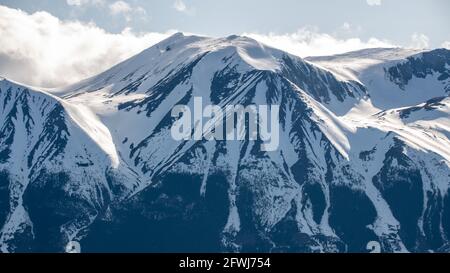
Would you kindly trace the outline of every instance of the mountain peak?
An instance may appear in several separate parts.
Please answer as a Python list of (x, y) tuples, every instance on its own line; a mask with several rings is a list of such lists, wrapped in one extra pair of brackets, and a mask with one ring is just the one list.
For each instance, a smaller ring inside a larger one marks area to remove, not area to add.
[(65, 88), (58, 93), (63, 94), (70, 94), (101, 89), (109, 85), (113, 82), (123, 84), (120, 89), (124, 88), (132, 79), (146, 81), (149, 86), (156, 83), (164, 77), (208, 55), (209, 56), (200, 62), (208, 62), (209, 70), (213, 69), (219, 70), (229, 62), (239, 66), (243, 70), (254, 70), (275, 71), (279, 70), (279, 64), (282, 57), (289, 54), (279, 50), (265, 45), (251, 38), (243, 36), (233, 35), (223, 38), (214, 38), (192, 35), (187, 35), (180, 32), (175, 34), (134, 56), (129, 59), (98, 75), (71, 86)]
[(4, 86), (11, 86), (15, 88), (24, 89), (36, 89), (27, 85), (16, 82), (5, 77), (1, 77), (0, 75), (0, 84)]
[(229, 40), (233, 40), (240, 37), (241, 36), (233, 34), (226, 37), (228, 38), (225, 39)]
[(167, 45), (176, 44), (186, 44), (193, 43), (200, 40), (207, 39), (207, 37), (198, 35), (189, 34), (189, 35), (182, 32), (177, 32), (156, 44), (152, 46), (147, 49), (148, 50), (154, 47), (162, 47)]
[(0, 77), (0, 82), (6, 84), (18, 84), (14, 82), (13, 81), (8, 79), (8, 78), (1, 76)]
[(171, 39), (169, 38), (176, 39), (177, 39), (185, 37), (184, 33), (182, 32), (177, 32), (175, 33), (168, 38)]

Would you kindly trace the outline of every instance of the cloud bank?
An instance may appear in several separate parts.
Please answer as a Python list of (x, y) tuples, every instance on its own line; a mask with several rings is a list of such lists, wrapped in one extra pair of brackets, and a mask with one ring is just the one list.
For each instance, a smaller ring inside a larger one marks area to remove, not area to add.
[(313, 28), (307, 28), (300, 28), (296, 33), (279, 34), (271, 33), (267, 34), (249, 33), (245, 33), (246, 36), (253, 38), (270, 46), (282, 49), (292, 54), (304, 57), (311, 56), (332, 55), (366, 48), (385, 47), (391, 47), (396, 46), (390, 42), (374, 38), (364, 41), (358, 38), (339, 39), (332, 35), (326, 33), (322, 33)]
[[(71, 83), (92, 76), (133, 55), (169, 36), (170, 33), (155, 33), (135, 34), (129, 29), (125, 29), (119, 34), (109, 33), (92, 23), (88, 24), (75, 21), (62, 21), (47, 12), (38, 12), (30, 14), (0, 5), (0, 36), (2, 41), (0, 48), (0, 75), (17, 81), (36, 86), (47, 87), (55, 87)], [(73, 1), (77, 3), (84, 1)]]

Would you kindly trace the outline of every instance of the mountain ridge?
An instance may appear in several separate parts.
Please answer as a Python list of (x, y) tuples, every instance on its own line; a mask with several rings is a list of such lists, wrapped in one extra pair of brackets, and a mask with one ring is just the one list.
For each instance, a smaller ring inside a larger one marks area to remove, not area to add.
[[(339, 61), (334, 61), (334, 71), (320, 59), (303, 59), (264, 45), (252, 39), (235, 36), (213, 38), (175, 35), (98, 75), (65, 88), (45, 92), (3, 81), (0, 86), (0, 108), (3, 125), (0, 131), (0, 154), (11, 151), (20, 155), (33, 154), (21, 170), (18, 166), (19, 159), (0, 161), (0, 194), (9, 196), (10, 202), (0, 203), (0, 247), (5, 252), (62, 251), (69, 240), (81, 241), (82, 251), (131, 252), (237, 251), (242, 252), (365, 252), (368, 241), (378, 241), (385, 252), (406, 252), (439, 251), (447, 246), (450, 233), (450, 201), (448, 194), (450, 171), (450, 156), (444, 147), (450, 147), (449, 101), (447, 88), (450, 59), (447, 51), (432, 51), (406, 57), (397, 62), (382, 62), (360, 70), (344, 71)], [(202, 97), (205, 104), (224, 105), (280, 104), (280, 148), (274, 152), (261, 152), (257, 141), (174, 141), (169, 134), (173, 121), (169, 111), (178, 103), (192, 107), (194, 97)], [(26, 111), (10, 112), (16, 104), (18, 109), (33, 109), (31, 134), (18, 134), (15, 128), (27, 128)], [(25, 90), (31, 95), (26, 100), (6, 99), (10, 87), (16, 95)], [(27, 142), (37, 147), (33, 153), (16, 148)], [(47, 107), (34, 98), (36, 92), (52, 103)], [(354, 52), (343, 57), (354, 63)]]

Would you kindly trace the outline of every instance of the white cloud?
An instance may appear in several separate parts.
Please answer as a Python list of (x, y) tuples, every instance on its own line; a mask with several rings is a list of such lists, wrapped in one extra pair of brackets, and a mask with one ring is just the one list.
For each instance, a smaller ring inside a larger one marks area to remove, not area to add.
[(341, 27), (342, 30), (349, 31), (351, 30), (351, 26), (350, 23), (346, 22), (344, 22), (344, 23)]
[(193, 7), (188, 7), (183, 0), (175, 0), (175, 1), (173, 4), (173, 8), (178, 11), (189, 15), (194, 15), (195, 13), (195, 8)]
[(82, 6), (88, 4), (104, 5), (105, 4), (105, 0), (66, 0), (66, 3), (71, 6)]
[(425, 34), (419, 33), (414, 33), (411, 37), (411, 42), (410, 47), (415, 48), (421, 49), (430, 47), (429, 46), (429, 39)]
[(116, 14), (124, 13), (125, 14), (130, 12), (133, 10), (131, 6), (127, 3), (123, 1), (117, 1), (113, 3), (109, 5), (109, 6), (111, 13), (115, 15)]
[(66, 2), (68, 5), (75, 6), (80, 6), (89, 2), (89, 0), (66, 0)]
[(167, 37), (171, 33), (155, 33), (135, 34), (128, 28), (117, 34), (109, 33), (92, 23), (87, 24), (76, 21), (62, 21), (46, 12), (38, 12), (30, 14), (0, 5), (0, 35), (1, 39), (0, 54), (0, 75), (17, 81), (36, 86), (53, 87), (75, 82), (103, 71)]
[(383, 1), (379, 0), (366, 0), (367, 4), (371, 6), (379, 6), (383, 3), (380, 3)]
[(366, 41), (364, 41), (359, 38), (339, 39), (332, 35), (324, 33), (320, 33), (317, 29), (311, 28), (300, 28), (296, 33), (278, 34), (271, 33), (267, 34), (249, 33), (243, 33), (247, 36), (260, 41), (266, 44), (286, 51), (292, 54), (297, 55), (302, 57), (311, 56), (329, 55), (343, 53), (366, 48), (383, 47), (393, 47), (394, 45), (388, 41), (382, 40), (375, 38), (371, 38)]
[(450, 41), (445, 41), (444, 44), (443, 42), (441, 46), (444, 48), (450, 49)]
[(123, 15), (126, 20), (126, 21), (130, 21), (137, 16), (142, 19), (148, 19), (146, 11), (143, 7), (138, 6), (136, 7), (132, 7), (131, 5), (124, 1), (116, 1), (109, 5), (109, 8), (112, 15), (119, 15), (119, 14)]

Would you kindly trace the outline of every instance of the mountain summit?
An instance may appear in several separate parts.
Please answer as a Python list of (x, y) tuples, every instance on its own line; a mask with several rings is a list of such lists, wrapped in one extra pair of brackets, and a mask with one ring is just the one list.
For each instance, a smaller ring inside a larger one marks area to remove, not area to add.
[[(450, 228), (450, 98), (450, 50), (412, 51), (401, 49), (371, 49), (333, 56), (302, 59), (249, 38), (237, 36), (215, 38), (188, 36), (178, 33), (98, 75), (50, 93), (6, 80), (0, 80), (0, 249), (4, 252), (62, 252), (69, 241), (79, 241), (84, 252), (207, 252), (211, 251), (240, 252), (365, 252), (368, 242), (378, 242), (383, 252), (407, 252), (444, 251), (449, 248)], [(204, 105), (216, 105), (223, 109), (229, 105), (279, 105), (280, 143), (278, 150), (268, 152), (261, 150), (259, 140), (191, 140), (175, 141), (171, 136), (171, 128), (175, 121), (170, 112), (177, 104), (193, 108), (195, 98), (202, 98)]]

